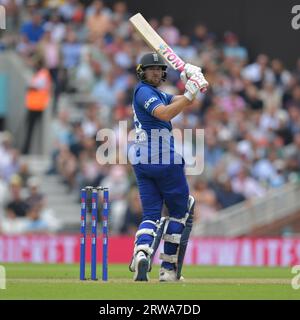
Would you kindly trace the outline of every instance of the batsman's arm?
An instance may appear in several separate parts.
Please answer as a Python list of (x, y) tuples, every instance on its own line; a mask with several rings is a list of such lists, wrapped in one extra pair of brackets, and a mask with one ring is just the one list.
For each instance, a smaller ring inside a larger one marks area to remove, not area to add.
[(172, 102), (168, 105), (160, 105), (153, 110), (153, 115), (159, 119), (165, 121), (169, 121), (181, 112), (182, 112), (185, 107), (191, 104), (191, 101), (193, 101), (200, 89), (205, 85), (206, 81), (202, 79), (199, 75), (193, 75), (187, 82), (185, 85), (185, 91), (184, 95), (180, 96), (175, 96)]
[(191, 104), (191, 101), (183, 95), (179, 95), (181, 96), (175, 96), (172, 103), (168, 105), (160, 105), (153, 111), (153, 115), (157, 118), (163, 121), (169, 121), (181, 112), (182, 112), (185, 107)]
[(182, 95), (175, 95), (174, 97), (173, 95), (172, 102), (172, 103), (176, 101), (182, 97)]

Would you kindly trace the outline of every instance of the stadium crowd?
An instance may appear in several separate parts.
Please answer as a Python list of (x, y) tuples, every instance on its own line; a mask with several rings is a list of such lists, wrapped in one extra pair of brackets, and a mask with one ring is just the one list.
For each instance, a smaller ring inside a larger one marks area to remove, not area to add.
[[(130, 14), (125, 2), (119, 1), (110, 6), (103, 0), (94, 0), (87, 5), (78, 0), (50, 0), (46, 1), (30, 0), (26, 1), (1, 0), (8, 9), (8, 24), (13, 31), (1, 36), (1, 50), (15, 49), (29, 67), (33, 66), (37, 58), (42, 58), (51, 76), (53, 87), (52, 103), (54, 144), (52, 152), (52, 166), (47, 174), (59, 174), (71, 192), (78, 192), (82, 186), (102, 184), (111, 188), (111, 218), (112, 232), (134, 234), (142, 215), (131, 165), (100, 165), (95, 155), (99, 144), (95, 136), (100, 129), (111, 128), (118, 134), (119, 121), (128, 121), (128, 131), (133, 128), (133, 119), (131, 101), (136, 80), (135, 67), (142, 54), (149, 51), (143, 40), (136, 36), (128, 21)], [(191, 34), (181, 34), (171, 16), (165, 16), (160, 20), (152, 18), (149, 22), (183, 59), (201, 67), (210, 85), (209, 91), (205, 94), (200, 94), (186, 111), (174, 119), (173, 124), (175, 128), (203, 128), (205, 132), (205, 145), (204, 149), (205, 167), (201, 176), (188, 176), (191, 192), (196, 198), (196, 223), (210, 220), (217, 216), (220, 210), (241, 202), (264, 196), (273, 188), (279, 188), (289, 181), (299, 180), (300, 166), (300, 57), (292, 70), (287, 70), (281, 60), (262, 53), (250, 59), (247, 46), (240, 43), (238, 35), (228, 30), (219, 38), (203, 23), (198, 23)], [(23, 179), (24, 169), (17, 160), (17, 150), (12, 149), (8, 152), (2, 139), (0, 150), (0, 170), (1, 182), (12, 185), (16, 184), (16, 174)], [(167, 81), (163, 83), (162, 89), (173, 94), (181, 94), (184, 88), (180, 80), (178, 72), (168, 69)], [(82, 117), (74, 119), (71, 106), (61, 105), (60, 98), (62, 93), (84, 97), (78, 104), (83, 113)], [(118, 147), (126, 153), (122, 136), (118, 141)], [(16, 193), (11, 186), (12, 197)], [(26, 10), (21, 6), (26, 2)]]

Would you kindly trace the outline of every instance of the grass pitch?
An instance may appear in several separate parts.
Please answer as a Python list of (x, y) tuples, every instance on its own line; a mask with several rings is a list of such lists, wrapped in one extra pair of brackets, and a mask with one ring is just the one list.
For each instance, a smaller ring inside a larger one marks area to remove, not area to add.
[[(184, 266), (184, 272), (185, 282), (162, 283), (158, 282), (158, 267), (155, 265), (150, 275), (152, 279), (148, 282), (133, 282), (127, 265), (109, 265), (109, 282), (95, 281), (79, 281), (79, 265), (4, 264), (6, 271), (6, 290), (0, 290), (0, 299), (89, 299), (106, 300), (115, 299), (136, 300), (143, 299), (147, 300), (162, 299), (172, 300), (187, 299), (195, 300), (220, 299), (279, 299), (290, 300), (300, 299), (300, 290), (294, 290), (291, 285), (291, 280), (295, 275), (291, 273), (291, 268), (241, 267), (216, 267)], [(101, 280), (101, 266), (98, 266), (98, 275)], [(87, 265), (87, 277), (91, 271)]]

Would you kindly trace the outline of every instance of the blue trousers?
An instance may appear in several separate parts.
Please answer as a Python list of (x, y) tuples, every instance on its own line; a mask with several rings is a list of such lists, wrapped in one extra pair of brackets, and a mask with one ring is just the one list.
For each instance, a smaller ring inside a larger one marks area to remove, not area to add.
[[(184, 217), (187, 211), (187, 206), (189, 194), (189, 190), (184, 171), (184, 164), (171, 164), (167, 165), (142, 164), (133, 165), (137, 180), (143, 211), (143, 222), (140, 224), (139, 229), (150, 228), (156, 231), (155, 226), (146, 220), (156, 221), (160, 219), (162, 209), (164, 202), (169, 212), (169, 216), (180, 219)], [(184, 226), (180, 223), (172, 221), (170, 222), (166, 231), (167, 234), (172, 234), (174, 233), (181, 234)], [(151, 247), (154, 237), (148, 234), (139, 235), (136, 245), (147, 244)], [(164, 253), (171, 255), (175, 254), (177, 249), (178, 245), (169, 242), (165, 242), (164, 247)], [(173, 269), (174, 265), (163, 261), (162, 266), (168, 269)]]
[(155, 221), (160, 219), (164, 201), (168, 209), (170, 217), (181, 218), (184, 216), (187, 210), (187, 205), (189, 193), (189, 190), (184, 171), (184, 164), (161, 164), (157, 165), (151, 164), (138, 164), (133, 166), (137, 180), (143, 211), (143, 220), (151, 220)]

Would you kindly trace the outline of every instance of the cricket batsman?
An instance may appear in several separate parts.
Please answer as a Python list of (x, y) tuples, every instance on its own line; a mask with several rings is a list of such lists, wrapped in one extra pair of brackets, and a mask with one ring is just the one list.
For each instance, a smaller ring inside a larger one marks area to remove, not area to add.
[[(181, 272), (185, 253), (193, 221), (194, 198), (190, 194), (184, 170), (184, 159), (174, 149), (174, 138), (172, 134), (172, 128), (171, 119), (184, 110), (196, 96), (199, 91), (205, 92), (208, 84), (202, 73), (200, 68), (187, 63), (180, 75), (181, 79), (185, 84), (185, 94), (174, 96), (159, 90), (159, 86), (167, 77), (167, 66), (161, 57), (156, 53), (147, 53), (142, 58), (136, 69), (139, 82), (135, 88), (133, 99), (133, 111), (136, 134), (134, 147), (133, 166), (137, 181), (143, 210), (143, 219), (136, 234), (132, 260), (129, 268), (134, 274), (134, 281), (148, 281), (148, 274), (151, 270), (152, 260), (162, 238), (164, 242), (164, 251), (159, 255), (162, 261), (159, 276), (159, 281), (177, 281), (183, 279)], [(165, 204), (168, 210), (168, 217), (161, 217), (162, 206)]]

